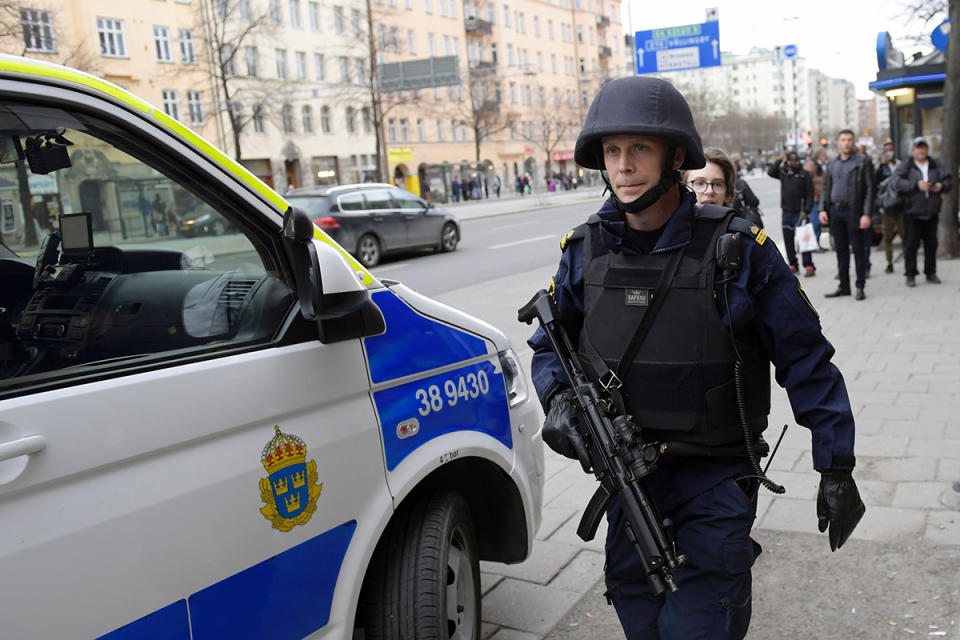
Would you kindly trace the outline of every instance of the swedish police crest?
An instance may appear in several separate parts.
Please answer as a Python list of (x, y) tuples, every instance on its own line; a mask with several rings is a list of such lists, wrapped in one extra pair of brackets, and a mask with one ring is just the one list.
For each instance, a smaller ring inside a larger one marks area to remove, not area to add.
[(323, 485), (317, 483), (318, 477), (315, 460), (306, 461), (306, 446), (303, 440), (295, 435), (282, 433), (279, 426), (275, 426), (276, 434), (262, 450), (261, 461), (269, 476), (260, 480), (261, 499), (266, 505), (259, 510), (272, 524), (273, 528), (283, 531), (289, 531), (295, 526), (307, 523), (316, 510), (316, 503)]

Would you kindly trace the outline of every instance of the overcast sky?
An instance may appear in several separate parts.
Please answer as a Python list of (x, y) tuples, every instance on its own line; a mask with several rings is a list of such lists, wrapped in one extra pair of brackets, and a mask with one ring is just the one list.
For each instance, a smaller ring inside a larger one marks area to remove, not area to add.
[(777, 45), (796, 44), (808, 67), (817, 69), (831, 77), (848, 79), (854, 82), (858, 99), (872, 96), (867, 84), (877, 78), (876, 40), (878, 32), (889, 31), (899, 49), (909, 56), (918, 47), (911, 45), (905, 47), (897, 39), (909, 33), (922, 33), (929, 35), (937, 25), (906, 25), (903, 9), (904, 0), (801, 0), (793, 2), (764, 2), (760, 0), (686, 0), (682, 2), (657, 0), (626, 0), (623, 18), (630, 32), (704, 22), (706, 7), (719, 7), (721, 50), (736, 53), (748, 53), (751, 47), (771, 48)]

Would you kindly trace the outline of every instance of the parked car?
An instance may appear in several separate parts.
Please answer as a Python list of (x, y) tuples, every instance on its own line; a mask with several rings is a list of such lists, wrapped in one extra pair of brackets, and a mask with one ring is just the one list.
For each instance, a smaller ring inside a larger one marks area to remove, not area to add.
[(460, 239), (460, 226), (455, 216), (448, 211), (436, 208), (425, 200), (407, 191), (386, 183), (367, 183), (334, 186), (302, 188), (291, 191), (284, 196), (291, 204), (307, 211), (315, 223), (342, 246), (348, 249), (367, 268), (375, 266), (385, 254), (409, 249), (430, 248), (445, 252), (454, 251)]
[(180, 219), (177, 229), (177, 235), (184, 237), (189, 237), (203, 235), (209, 235), (220, 236), (226, 233), (234, 233), (238, 230), (230, 224), (231, 223), (215, 212), (202, 211), (186, 215)]

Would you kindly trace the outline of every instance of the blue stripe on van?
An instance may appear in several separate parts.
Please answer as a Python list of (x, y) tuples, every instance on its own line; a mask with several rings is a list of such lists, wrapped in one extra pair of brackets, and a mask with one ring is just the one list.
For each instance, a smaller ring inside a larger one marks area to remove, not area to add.
[[(374, 401), (382, 427), (385, 456), (388, 470), (392, 470), (408, 455), (426, 442), (443, 434), (465, 430), (482, 432), (492, 436), (509, 448), (513, 446), (509, 410), (503, 373), (497, 372), (490, 360), (478, 363), (375, 392)], [(416, 421), (416, 433), (402, 438), (398, 432), (401, 424), (408, 428), (412, 421)]]
[(186, 600), (182, 599), (100, 637), (96, 640), (190, 640), (190, 634)]
[(269, 638), (273, 640), (300, 639), (326, 625), (329, 620), (333, 594), (344, 557), (356, 528), (356, 521), (350, 521), (191, 595), (188, 601), (194, 640), (230, 638), (234, 640)]
[(364, 342), (367, 352), (371, 379), (375, 384), (456, 363), (487, 354), (487, 348), (484, 339), (417, 313), (394, 293), (387, 290), (373, 293), (372, 299), (382, 312), (386, 326), (385, 334), (365, 338)]

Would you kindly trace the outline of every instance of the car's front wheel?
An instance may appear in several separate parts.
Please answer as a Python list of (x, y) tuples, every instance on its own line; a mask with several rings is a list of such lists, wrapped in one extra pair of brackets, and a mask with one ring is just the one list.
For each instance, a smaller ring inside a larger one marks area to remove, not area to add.
[(443, 226), (441, 234), (440, 248), (442, 252), (451, 252), (455, 250), (459, 241), (459, 235), (456, 226), (452, 223), (448, 222)]
[(366, 640), (398, 640), (410, 638), (421, 640), (479, 640), (481, 627), (480, 577), (475, 533), (469, 508), (462, 496), (455, 492), (441, 492), (417, 503), (397, 515), (379, 546), (364, 587), (364, 597), (358, 612), (358, 627), (364, 629)]
[(357, 258), (362, 265), (367, 268), (371, 268), (379, 264), (381, 256), (380, 242), (373, 234), (365, 234), (359, 239), (357, 247)]

